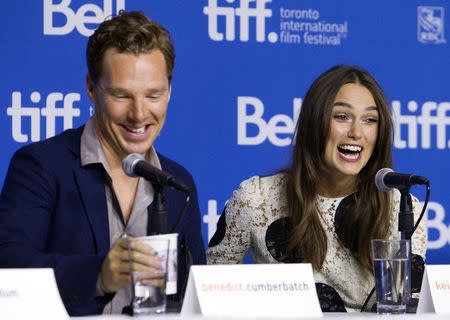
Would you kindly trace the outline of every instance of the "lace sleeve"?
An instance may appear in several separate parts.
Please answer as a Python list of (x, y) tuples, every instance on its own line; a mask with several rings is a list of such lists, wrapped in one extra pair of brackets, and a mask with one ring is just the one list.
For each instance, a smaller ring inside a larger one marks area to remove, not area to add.
[(252, 222), (252, 214), (254, 211), (254, 199), (257, 195), (259, 177), (255, 177), (241, 183), (240, 188), (234, 191), (232, 196), (228, 202), (219, 220), (216, 232), (210, 242), (207, 251), (207, 264), (234, 264), (241, 263), (250, 247), (251, 230)]
[[(419, 225), (416, 230), (412, 236), (412, 240), (411, 242), (412, 248), (412, 252), (419, 255), (425, 260), (425, 256), (427, 245), (427, 236), (426, 215), (425, 213)], [(414, 223), (416, 223), (419, 217), (422, 210), (422, 205), (416, 197), (412, 197), (412, 201), (414, 214)]]

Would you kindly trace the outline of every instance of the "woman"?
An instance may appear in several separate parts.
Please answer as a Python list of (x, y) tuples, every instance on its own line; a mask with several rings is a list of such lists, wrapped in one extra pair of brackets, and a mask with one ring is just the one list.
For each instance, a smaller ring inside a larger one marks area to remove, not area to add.
[[(252, 251), (254, 263), (307, 262), (312, 264), (316, 282), (325, 285), (317, 288), (321, 297), (321, 288), (334, 288), (338, 293), (328, 308), (321, 299), (322, 308), (333, 311), (341, 310), (338, 305), (341, 297), (347, 309), (360, 309), (374, 284), (369, 240), (383, 238), (398, 239), (398, 217), (400, 192), (396, 191), (386, 193), (377, 191), (374, 181), (375, 175), (379, 169), (392, 166), (392, 123), (387, 101), (382, 90), (374, 78), (366, 71), (358, 67), (335, 66), (318, 77), (309, 89), (304, 99), (296, 130), (296, 136), (291, 165), (287, 170), (268, 177), (253, 177), (243, 182), (239, 189), (235, 191), (219, 221), (217, 232), (210, 242), (207, 256), (208, 264), (241, 263), (248, 250)], [(412, 251), (423, 258), (425, 254), (427, 234), (422, 222), (412, 237)], [(416, 220), (421, 210), (419, 202), (414, 197), (413, 206)], [(326, 296), (330, 291), (324, 290)]]

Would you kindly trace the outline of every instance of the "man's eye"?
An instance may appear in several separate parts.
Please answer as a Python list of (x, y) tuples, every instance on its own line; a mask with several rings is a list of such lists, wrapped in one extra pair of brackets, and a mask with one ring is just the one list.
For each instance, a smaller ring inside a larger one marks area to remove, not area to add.
[(156, 93), (148, 94), (146, 97), (147, 99), (156, 100), (160, 99), (163, 95), (163, 93), (161, 92), (154, 92)]
[(128, 96), (124, 94), (113, 94), (113, 97), (117, 99), (124, 99), (128, 98)]

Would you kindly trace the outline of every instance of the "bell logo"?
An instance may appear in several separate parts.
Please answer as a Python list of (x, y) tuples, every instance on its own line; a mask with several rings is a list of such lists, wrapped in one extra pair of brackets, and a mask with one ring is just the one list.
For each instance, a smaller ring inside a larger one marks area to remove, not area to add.
[[(295, 126), (301, 109), (302, 99), (298, 98), (293, 98), (292, 111), (292, 117), (285, 114), (276, 114), (266, 121), (263, 116), (265, 109), (263, 102), (258, 97), (239, 96), (237, 101), (238, 119), (238, 145), (259, 145), (268, 140), (274, 145), (280, 147), (289, 146), (292, 142), (292, 137), (295, 131)], [(250, 131), (251, 126), (254, 130), (252, 135)]]
[[(236, 17), (239, 17), (239, 40), (245, 42), (249, 41), (250, 27), (251, 18), (255, 18), (256, 33), (256, 42), (264, 42), (266, 39), (266, 18), (271, 17), (272, 15), (272, 10), (266, 8), (266, 4), (272, 2), (272, 0), (227, 0), (227, 2), (231, 4), (237, 1), (241, 4), (237, 8), (229, 7), (224, 7), (218, 6), (217, 1), (219, 0), (208, 0), (208, 6), (204, 7), (203, 13), (208, 16), (208, 33), (211, 40), (216, 41), (223, 41), (224, 39), (228, 41), (235, 41)], [(225, 34), (219, 31), (219, 17), (224, 17), (225, 21)], [(274, 32), (270, 32), (267, 36), (268, 40), (273, 43), (278, 40), (278, 35)], [(250, 7), (250, 3), (255, 3), (254, 7)]]
[[(44, 35), (65, 35), (71, 33), (75, 26), (79, 33), (87, 37), (93, 34), (98, 24), (99, 24), (113, 15), (113, 2), (116, 2), (116, 13), (125, 8), (125, 0), (103, 0), (103, 9), (95, 4), (85, 4), (78, 8), (76, 12), (70, 8), (71, 0), (62, 0), (55, 4), (53, 0), (44, 0)], [(55, 16), (57, 15), (61, 16), (58, 21), (63, 17), (64, 24), (60, 26), (55, 26)], [(88, 28), (88, 25), (94, 25), (93, 28)]]
[[(439, 203), (435, 202), (429, 202), (427, 209), (427, 226), (429, 234), (438, 235), (432, 237), (433, 239), (428, 238), (427, 249), (439, 249), (450, 244), (450, 227), (445, 222), (446, 213), (443, 205)], [(430, 215), (430, 211), (431, 212), (435, 213)]]

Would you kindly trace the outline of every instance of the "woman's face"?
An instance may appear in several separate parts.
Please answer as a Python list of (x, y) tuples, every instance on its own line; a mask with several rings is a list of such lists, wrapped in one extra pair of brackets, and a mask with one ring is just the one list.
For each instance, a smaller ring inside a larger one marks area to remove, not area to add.
[(378, 134), (378, 124), (379, 116), (378, 109), (371, 93), (366, 87), (353, 83), (342, 85), (336, 96), (333, 105), (330, 127), (330, 133), (326, 144), (325, 155), (325, 160), (328, 176), (326, 180), (336, 185), (353, 185), (356, 177), (369, 160), (373, 152), (376, 142)]

